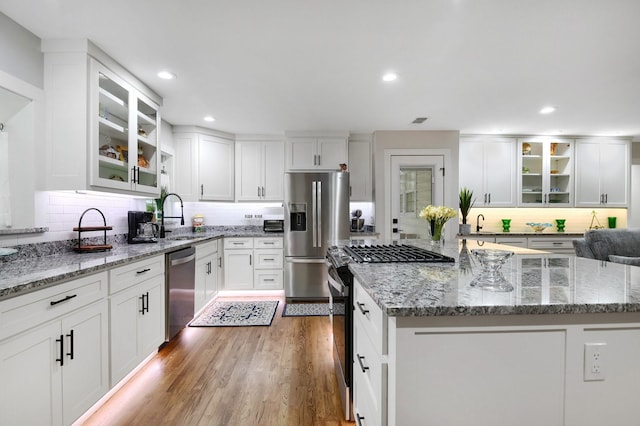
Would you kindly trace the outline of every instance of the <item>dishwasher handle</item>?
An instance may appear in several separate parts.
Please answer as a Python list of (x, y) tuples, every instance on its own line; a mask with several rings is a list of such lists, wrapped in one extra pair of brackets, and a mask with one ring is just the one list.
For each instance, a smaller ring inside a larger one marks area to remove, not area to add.
[(171, 266), (175, 266), (190, 262), (194, 260), (195, 258), (195, 254), (193, 254), (186, 257), (180, 258), (173, 260), (171, 260)]

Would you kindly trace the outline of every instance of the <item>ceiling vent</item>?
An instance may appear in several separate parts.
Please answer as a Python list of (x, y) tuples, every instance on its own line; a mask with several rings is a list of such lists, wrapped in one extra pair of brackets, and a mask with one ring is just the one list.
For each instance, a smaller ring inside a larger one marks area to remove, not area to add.
[(427, 119), (427, 117), (416, 117), (412, 122), (412, 124), (420, 124), (424, 123)]

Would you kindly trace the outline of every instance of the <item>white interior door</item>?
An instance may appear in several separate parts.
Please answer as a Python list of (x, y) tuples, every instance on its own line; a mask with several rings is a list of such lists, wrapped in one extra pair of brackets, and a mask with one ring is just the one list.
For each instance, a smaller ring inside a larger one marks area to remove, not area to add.
[(436, 155), (432, 156), (420, 155), (391, 155), (391, 198), (392, 238), (428, 238), (428, 229), (426, 221), (419, 216), (420, 211), (427, 205), (444, 205), (444, 156)]

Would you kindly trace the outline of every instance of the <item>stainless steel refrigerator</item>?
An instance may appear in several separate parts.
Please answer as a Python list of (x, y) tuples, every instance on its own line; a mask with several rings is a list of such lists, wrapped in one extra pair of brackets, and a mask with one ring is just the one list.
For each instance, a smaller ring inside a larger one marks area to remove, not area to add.
[(285, 293), (286, 300), (326, 300), (329, 296), (327, 281), (326, 252), (331, 241), (340, 240), (348, 240), (350, 236), (349, 199), (349, 174), (345, 172), (286, 172), (285, 176), (284, 205), (284, 243), (285, 263), (284, 267)]

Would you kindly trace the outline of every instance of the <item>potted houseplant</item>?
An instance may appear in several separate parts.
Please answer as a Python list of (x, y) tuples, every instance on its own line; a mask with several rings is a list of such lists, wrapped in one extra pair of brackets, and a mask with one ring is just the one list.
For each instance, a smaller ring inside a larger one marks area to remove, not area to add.
[(462, 224), (459, 225), (459, 235), (469, 235), (471, 230), (471, 225), (467, 223), (467, 218), (470, 210), (473, 206), (474, 202), (473, 195), (473, 191), (465, 187), (460, 189), (459, 196), (459, 205), (460, 213), (462, 217)]

